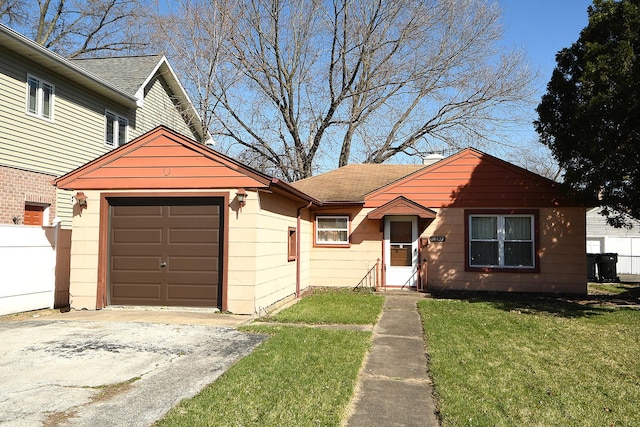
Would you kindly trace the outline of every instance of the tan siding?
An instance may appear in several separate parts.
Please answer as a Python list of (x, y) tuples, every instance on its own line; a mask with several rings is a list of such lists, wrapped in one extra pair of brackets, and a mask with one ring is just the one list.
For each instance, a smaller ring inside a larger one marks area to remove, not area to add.
[(248, 192), (247, 204), (237, 213), (230, 211), (229, 280), (228, 306), (230, 311), (244, 314), (263, 313), (274, 303), (295, 294), (296, 286), (296, 263), (288, 261), (288, 227), (296, 227), (296, 204), (277, 195), (266, 193)]
[(313, 231), (312, 215), (309, 209), (303, 209), (301, 213), (301, 222), (299, 231), (300, 235), (300, 281), (301, 291), (311, 286), (312, 271), (312, 267)]
[[(366, 220), (366, 214), (372, 209), (356, 209), (341, 209), (316, 211), (315, 214), (322, 215), (333, 215), (348, 214), (352, 217), (350, 241), (352, 245), (348, 248), (334, 247), (313, 247), (311, 254), (311, 273), (310, 284), (315, 287), (322, 286), (356, 286), (378, 259), (382, 259), (382, 240), (383, 236), (380, 230), (380, 220)], [(313, 235), (311, 235), (311, 242), (313, 242)]]
[(71, 247), (70, 270), (70, 305), (75, 309), (87, 309), (92, 310), (96, 309), (96, 304), (99, 256), (98, 257), (99, 240), (100, 193), (95, 191), (86, 191), (89, 202), (87, 208), (82, 211), (82, 215), (78, 214), (73, 217), (73, 229)]
[(465, 271), (464, 209), (449, 208), (440, 210), (436, 219), (423, 234), (424, 237), (435, 235), (447, 237), (444, 243), (430, 243), (422, 255), (428, 262), (428, 277), (429, 287), (433, 289), (545, 292), (569, 292), (582, 293), (586, 292), (586, 260), (584, 244), (585, 225), (583, 208), (539, 208), (540, 234), (540, 273), (513, 273), (503, 272), (481, 273)]
[(130, 128), (130, 137), (133, 139), (154, 128), (160, 125), (164, 125), (194, 140), (198, 140), (197, 134), (188, 127), (179, 110), (170, 97), (170, 90), (163, 79), (160, 77), (152, 80), (149, 84), (147, 88), (143, 107), (138, 110), (135, 124)]

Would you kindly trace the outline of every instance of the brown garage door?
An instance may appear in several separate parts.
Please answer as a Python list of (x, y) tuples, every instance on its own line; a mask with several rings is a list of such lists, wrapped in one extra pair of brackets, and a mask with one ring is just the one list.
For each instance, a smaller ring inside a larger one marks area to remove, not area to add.
[(110, 199), (109, 288), (110, 303), (116, 305), (206, 306), (218, 307), (221, 302), (222, 247), (221, 232), (224, 228), (222, 211), (223, 199), (217, 198), (124, 198)]

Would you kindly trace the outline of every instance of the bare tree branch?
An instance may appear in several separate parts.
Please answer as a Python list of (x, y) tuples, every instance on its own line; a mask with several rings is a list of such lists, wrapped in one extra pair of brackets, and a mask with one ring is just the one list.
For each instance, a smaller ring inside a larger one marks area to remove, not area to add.
[[(0, 0), (0, 18), (10, 23), (14, 22), (17, 30), (32, 38), (36, 42), (67, 57), (109, 55), (117, 52), (138, 53), (145, 51), (148, 45), (145, 23), (152, 9), (152, 0), (38, 0), (34, 2), (27, 0)], [(9, 12), (3, 13), (5, 3), (10, 6)]]
[[(267, 0), (227, 1), (181, 0), (174, 16), (181, 16), (183, 25), (198, 28), (194, 33), (174, 27), (164, 30), (164, 38), (173, 38), (169, 51), (171, 59), (179, 62), (180, 75), (196, 87), (207, 87), (199, 106), (207, 110), (208, 124), (222, 146), (291, 181), (310, 176), (319, 166), (344, 165), (352, 161), (383, 162), (402, 154), (426, 151), (436, 143), (457, 147), (494, 143), (496, 132), (503, 122), (520, 119), (517, 114), (524, 107), (532, 106), (532, 82), (535, 76), (528, 68), (521, 52), (506, 50), (501, 44), (500, 10), (487, 0)], [(199, 16), (209, 17), (208, 22), (189, 24), (191, 18), (197, 22)], [(196, 52), (186, 53), (191, 46), (199, 46)]]

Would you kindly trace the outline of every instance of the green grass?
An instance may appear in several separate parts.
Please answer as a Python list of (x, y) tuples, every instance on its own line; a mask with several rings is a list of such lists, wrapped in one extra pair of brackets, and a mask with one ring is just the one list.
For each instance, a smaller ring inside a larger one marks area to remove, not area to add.
[(591, 295), (619, 295), (626, 294), (636, 296), (636, 297), (640, 295), (640, 287), (637, 283), (632, 284), (618, 283), (588, 283), (588, 293)]
[(249, 332), (274, 334), (254, 352), (240, 361), (218, 379), (193, 398), (182, 402), (156, 425), (160, 426), (339, 426), (353, 391), (364, 356), (370, 344), (371, 332), (342, 331), (284, 326), (255, 326), (244, 328)]
[[(371, 332), (350, 331), (279, 325), (274, 326), (255, 324), (241, 329), (246, 332), (268, 334), (269, 338), (251, 354), (241, 360), (195, 397), (182, 402), (155, 425), (161, 426), (336, 426), (340, 424), (357, 382), (357, 376), (371, 341)], [(283, 322), (350, 324), (374, 323), (381, 311), (384, 298), (369, 293), (340, 290), (316, 291), (279, 314), (276, 319)]]
[(385, 297), (373, 294), (370, 290), (356, 290), (340, 288), (341, 289), (317, 289), (294, 305), (272, 317), (262, 319), (271, 322), (294, 323), (327, 324), (355, 324), (362, 325), (375, 324), (381, 312)]
[(448, 299), (420, 301), (419, 308), (423, 319), (430, 371), (433, 376), (438, 404), (444, 426), (631, 426), (640, 423), (640, 311), (583, 306), (579, 304), (552, 299), (512, 300), (481, 301)]

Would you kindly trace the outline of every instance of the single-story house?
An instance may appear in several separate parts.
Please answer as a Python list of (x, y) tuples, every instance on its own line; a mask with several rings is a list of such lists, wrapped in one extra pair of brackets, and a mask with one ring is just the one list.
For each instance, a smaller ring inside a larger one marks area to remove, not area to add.
[(379, 286), (428, 290), (476, 290), (532, 292), (586, 293), (585, 208), (568, 199), (554, 182), (471, 148), (429, 165), (351, 165), (291, 184), (266, 175), (164, 127), (159, 127), (53, 181), (55, 186), (75, 193), (70, 280), (70, 298), (73, 309), (100, 309), (109, 305), (210, 306), (238, 314), (260, 314), (279, 303), (298, 297), (304, 288), (319, 286), (354, 286), (375, 271)]

